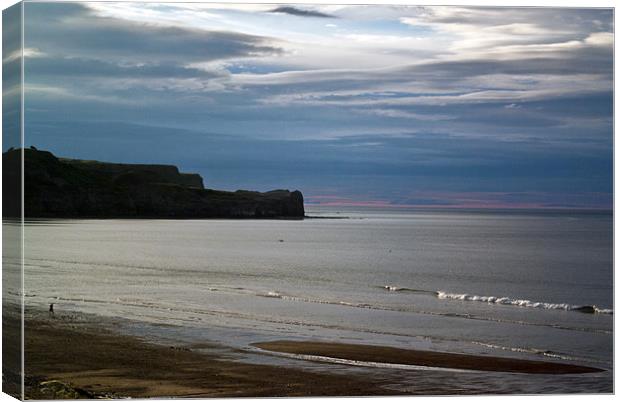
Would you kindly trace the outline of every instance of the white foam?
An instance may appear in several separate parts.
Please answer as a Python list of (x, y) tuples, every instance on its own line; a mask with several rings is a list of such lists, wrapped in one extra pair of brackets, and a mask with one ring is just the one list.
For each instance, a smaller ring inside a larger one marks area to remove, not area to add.
[(302, 297), (293, 296), (284, 294), (274, 291), (270, 291), (263, 294), (258, 294), (258, 296), (270, 298), (275, 298), (283, 300), (299, 302), (311, 303), (322, 304), (339, 305), (351, 307), (364, 308), (372, 309), (374, 308), (383, 309), (364, 303), (355, 303), (343, 301), (336, 301), (328, 300), (314, 299)]
[(557, 310), (575, 311), (605, 314), (613, 314), (613, 309), (601, 309), (595, 306), (581, 305), (573, 305), (565, 303), (556, 303), (536, 302), (524, 299), (513, 299), (508, 297), (482, 296), (466, 294), (455, 294), (442, 291), (438, 291), (436, 296), (440, 299), (467, 301), (485, 302), (491, 304), (497, 304), (531, 308), (535, 308)]
[(344, 359), (324, 356), (278, 352), (268, 351), (260, 349), (262, 352), (279, 356), (302, 360), (319, 362), (345, 365), (361, 367), (367, 367), (393, 369), (404, 370), (417, 370), (434, 371), (457, 372), (470, 372), (473, 370), (458, 369), (439, 367), (402, 364), (365, 361)]
[(575, 360), (573, 357), (564, 355), (547, 350), (542, 350), (534, 348), (512, 347), (508, 346), (504, 346), (487, 343), (482, 342), (472, 341), (472, 344), (483, 346), (489, 348), (502, 350), (507, 351), (540, 355), (551, 357), (564, 360)]
[(540, 355), (553, 358), (570, 361), (580, 361), (592, 363), (597, 363), (601, 364), (606, 362), (594, 359), (590, 359), (583, 357), (576, 357), (563, 354), (548, 350), (543, 350), (534, 348), (518, 347), (504, 346), (481, 342), (476, 341), (472, 341), (471, 343), (477, 345), (489, 348), (507, 351)]

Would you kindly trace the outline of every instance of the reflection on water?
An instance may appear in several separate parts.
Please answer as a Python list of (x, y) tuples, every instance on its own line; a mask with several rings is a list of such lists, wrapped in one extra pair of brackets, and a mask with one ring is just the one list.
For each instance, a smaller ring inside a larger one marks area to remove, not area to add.
[[(280, 339), (317, 339), (546, 360), (574, 362), (609, 369), (605, 373), (574, 376), (556, 376), (474, 373), (425, 373), (423, 385), (412, 380), (419, 375), (387, 369), (376, 369), (393, 380), (396, 387), (431, 387), (457, 375), (454, 387), (473, 392), (611, 392), (612, 377), (612, 220), (608, 214), (518, 214), (391, 211), (348, 213), (356, 219), (312, 219), (301, 221), (253, 221), (89, 220), (37, 222), (26, 226), (26, 304), (43, 309), (52, 301), (61, 312), (73, 310), (132, 320), (124, 330), (158, 339), (173, 338), (190, 344), (213, 340), (232, 347), (249, 349), (252, 342)], [(253, 354), (244, 358), (332, 370), (331, 365)], [(592, 306), (591, 314), (561, 306)], [(357, 370), (372, 370), (368, 368), (339, 368)]]

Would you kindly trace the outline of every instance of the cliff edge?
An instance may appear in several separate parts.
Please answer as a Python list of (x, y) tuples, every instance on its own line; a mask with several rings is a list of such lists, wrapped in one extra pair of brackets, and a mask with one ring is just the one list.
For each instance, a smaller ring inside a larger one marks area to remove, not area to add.
[[(176, 166), (124, 164), (58, 158), (51, 153), (32, 149), (24, 149), (24, 209), (26, 218), (304, 218), (303, 196), (300, 191), (277, 190), (263, 193), (243, 190), (232, 192), (205, 189), (201, 175), (181, 173)], [(21, 178), (21, 150), (9, 150), (3, 154), (3, 217), (18, 217), (20, 213), (20, 201), (16, 194)]]

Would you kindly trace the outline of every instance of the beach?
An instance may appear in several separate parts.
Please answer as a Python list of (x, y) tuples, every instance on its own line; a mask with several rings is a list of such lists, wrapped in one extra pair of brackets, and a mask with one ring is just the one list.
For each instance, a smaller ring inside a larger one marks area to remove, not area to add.
[[(25, 240), (26, 374), (38, 384), (52, 379), (95, 395), (162, 396), (258, 396), (474, 394), (610, 393), (613, 389), (613, 306), (611, 287), (611, 217), (605, 214), (520, 212), (345, 211), (340, 213), (315, 209), (312, 216), (346, 219), (311, 219), (300, 221), (234, 220), (45, 220), (29, 222), (24, 226)], [(18, 281), (20, 266), (17, 258), (6, 263), (7, 278)], [(20, 300), (19, 291), (3, 294), (4, 302)], [(56, 313), (51, 318), (47, 311), (52, 302)]]
[(108, 398), (189, 397), (236, 397), (358, 395), (392, 395), (400, 393), (382, 387), (381, 383), (368, 376), (350, 376), (322, 374), (273, 366), (252, 364), (231, 360), (223, 355), (215, 345), (200, 345), (200, 353), (186, 345), (172, 346), (151, 343), (136, 337), (119, 334), (103, 328), (95, 322), (72, 316), (60, 316), (53, 319), (27, 320), (25, 324), (27, 336), (25, 344), (26, 374), (26, 399), (57, 399), (62, 396), (47, 392), (45, 384), (50, 381), (58, 381), (77, 391), (82, 398), (104, 397)]
[[(26, 376), (25, 383), (26, 399), (121, 398), (177, 397), (198, 398), (227, 397), (363, 396), (402, 395), (385, 377), (359, 373), (331, 374), (265, 364), (250, 364), (237, 357), (249, 352), (238, 350), (224, 350), (218, 343), (193, 345), (180, 342), (175, 345), (154, 343), (138, 337), (118, 333), (99, 323), (99, 317), (76, 314), (45, 317), (42, 311), (29, 313), (25, 322), (27, 337), (25, 341)], [(284, 340), (258, 345), (261, 349), (307, 356), (333, 356), (363, 362), (391, 363), (460, 369), (552, 374), (556, 375), (595, 372), (600, 371), (589, 367), (524, 360), (450, 354), (372, 346), (322, 342), (294, 342)], [(420, 392), (407, 392), (407, 394), (445, 394), (447, 388), (420, 388)], [(9, 322), (7, 336), (14, 336), (20, 322)]]
[(3, 11), (3, 105), (3, 228), (2, 233), (3, 391), (32, 399), (111, 398), (309, 397), (317, 396), (613, 394), (615, 389), (614, 205), (614, 7), (480, 7), (402, 4), (275, 4), (166, 3), (116, 1), (22, 2)]

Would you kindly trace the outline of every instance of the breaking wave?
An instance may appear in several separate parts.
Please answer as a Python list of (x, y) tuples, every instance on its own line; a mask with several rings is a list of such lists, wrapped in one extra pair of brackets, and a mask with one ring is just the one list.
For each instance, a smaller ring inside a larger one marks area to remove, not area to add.
[(504, 346), (488, 343), (476, 341), (471, 341), (472, 344), (488, 348), (506, 351), (539, 355), (562, 360), (571, 361), (580, 361), (584, 362), (593, 363), (603, 364), (606, 362), (601, 360), (582, 357), (571, 356), (550, 350), (545, 350), (534, 348), (520, 347), (508, 346)]
[(354, 303), (343, 301), (335, 301), (315, 299), (294, 296), (283, 294), (274, 291), (270, 291), (264, 294), (257, 294), (257, 296), (269, 298), (274, 298), (284, 300), (301, 302), (323, 304), (340, 305), (352, 307), (365, 308), (369, 308), (371, 309), (376, 307), (369, 304), (363, 303)]
[(547, 309), (552, 310), (558, 310), (575, 311), (584, 313), (599, 314), (613, 314), (613, 309), (603, 309), (593, 305), (573, 305), (565, 303), (554, 303), (538, 302), (522, 299), (513, 299), (508, 297), (482, 296), (466, 294), (456, 294), (439, 291), (435, 293), (439, 299), (466, 301), (479, 302), (484, 302), (490, 304), (508, 305), (521, 307)]
[(416, 289), (404, 287), (401, 287), (393, 285), (385, 285), (379, 287), (381, 288), (391, 292), (407, 292), (420, 293), (424, 293), (436, 295), (438, 293), (435, 291), (433, 291), (421, 289)]
[(388, 363), (347, 359), (317, 355), (300, 354), (280, 352), (275, 352), (257, 348), (261, 353), (278, 356), (310, 361), (325, 363), (337, 364), (362, 367), (382, 368), (404, 370), (431, 371), (456, 372), (462, 373), (467, 372), (472, 372), (473, 370), (460, 369), (418, 365), (406, 364)]

